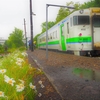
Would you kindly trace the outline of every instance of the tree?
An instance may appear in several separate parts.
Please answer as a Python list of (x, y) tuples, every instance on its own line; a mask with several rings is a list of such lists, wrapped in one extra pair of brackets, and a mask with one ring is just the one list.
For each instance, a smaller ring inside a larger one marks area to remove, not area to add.
[(95, 4), (93, 4), (97, 7), (100, 7), (100, 0), (93, 0)]
[[(43, 22), (41, 26), (42, 28), (42, 32), (40, 33), (44, 33), (46, 30), (46, 22)], [(49, 22), (48, 23), (48, 29), (49, 29), (56, 24), (54, 23), (56, 22), (51, 21)]]
[(69, 10), (65, 8), (61, 7), (58, 13), (56, 18), (56, 22), (54, 23), (57, 23), (63, 19), (67, 16), (69, 15)]
[(22, 41), (24, 37), (23, 35), (23, 31), (17, 28), (15, 28), (13, 32), (12, 32), (8, 38), (7, 42), (6, 40), (6, 45), (10, 48), (18, 48), (24, 45), (23, 41)]
[(86, 1), (83, 5), (82, 3), (82, 6), (79, 8), (82, 9), (93, 7), (100, 7), (100, 0), (91, 0), (87, 2)]
[(3, 45), (1, 43), (0, 45), (0, 53), (3, 53), (4, 51)]
[(69, 15), (76, 10), (78, 10), (80, 8), (81, 4), (77, 2), (78, 3), (75, 3), (71, 1), (72, 2), (68, 2), (67, 1), (66, 6), (70, 6), (68, 7), (72, 6), (76, 8), (72, 10), (70, 9), (61, 7), (59, 10), (58, 14), (57, 15), (55, 23), (57, 23)]

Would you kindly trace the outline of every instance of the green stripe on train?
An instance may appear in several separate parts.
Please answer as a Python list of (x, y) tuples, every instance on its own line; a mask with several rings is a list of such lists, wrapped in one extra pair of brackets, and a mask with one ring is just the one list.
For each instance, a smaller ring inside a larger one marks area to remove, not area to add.
[[(92, 37), (76, 37), (72, 38), (66, 39), (66, 43), (73, 43), (86, 42), (91, 42), (92, 41)], [(58, 39), (57, 41), (51, 41), (49, 42), (48, 40), (48, 45), (56, 45), (60, 43)], [(43, 43), (39, 44), (39, 46), (45, 46), (46, 44), (47, 43)]]
[(66, 39), (66, 43), (72, 43), (85, 42), (91, 42), (92, 41), (92, 37), (73, 37), (75, 38), (70, 38)]
[[(58, 39), (57, 41), (51, 41), (49, 42), (48, 40), (48, 45), (55, 45), (59, 44), (59, 43)], [(39, 46), (45, 46), (46, 44), (47, 43), (43, 43), (39, 44)]]

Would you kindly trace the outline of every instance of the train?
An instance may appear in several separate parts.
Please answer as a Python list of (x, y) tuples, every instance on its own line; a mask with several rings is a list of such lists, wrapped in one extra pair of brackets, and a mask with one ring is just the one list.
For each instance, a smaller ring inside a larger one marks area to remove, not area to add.
[(100, 8), (98, 7), (93, 7), (91, 8), (83, 9), (75, 11), (65, 18), (49, 29), (48, 30), (48, 35), (46, 34), (47, 32), (42, 33), (44, 34), (39, 35), (37, 39), (38, 47), (38, 48), (43, 49), (49, 49), (73, 53), (74, 55), (83, 56), (100, 56)]

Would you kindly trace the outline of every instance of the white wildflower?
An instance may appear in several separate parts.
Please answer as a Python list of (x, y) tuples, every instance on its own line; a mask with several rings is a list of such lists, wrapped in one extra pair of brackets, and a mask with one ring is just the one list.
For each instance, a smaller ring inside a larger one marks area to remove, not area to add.
[(41, 88), (44, 88), (45, 87), (42, 83), (41, 86)]
[(23, 62), (25, 61), (21, 58), (17, 58), (16, 61), (17, 59), (16, 63), (17, 65), (22, 66), (22, 62)]
[(24, 84), (18, 84), (20, 85), (16, 85), (16, 91), (19, 92), (23, 91), (25, 87)]
[(9, 84), (13, 86), (15, 82), (16, 81), (12, 78), (9, 78), (9, 77), (5, 75), (4, 78), (5, 80), (4, 81)]
[(22, 54), (24, 57), (29, 55), (25, 52), (22, 53)]
[(41, 80), (37, 83), (42, 84), (42, 81)]
[(16, 58), (17, 62), (21, 63), (25, 61), (21, 58), (17, 58), (17, 60)]
[(40, 97), (43, 95), (40, 93), (37, 95)]
[(0, 97), (4, 97), (4, 92), (0, 91)]
[(0, 72), (2, 74), (4, 74), (6, 71), (6, 69), (1, 69)]
[(22, 66), (22, 63), (18, 62), (15, 63), (19, 66)]
[(36, 86), (35, 86), (31, 83), (29, 84), (30, 88), (31, 88), (35, 90), (36, 90)]

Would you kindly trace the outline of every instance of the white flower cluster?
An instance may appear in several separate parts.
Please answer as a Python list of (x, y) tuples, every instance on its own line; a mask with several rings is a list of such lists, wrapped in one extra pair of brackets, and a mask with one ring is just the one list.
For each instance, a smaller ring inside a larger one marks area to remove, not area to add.
[(21, 83), (17, 85), (16, 84), (16, 88), (17, 92), (20, 92), (24, 90), (25, 86), (24, 85), (24, 81), (19, 79), (19, 80)]
[(22, 66), (22, 63), (25, 61), (21, 58), (17, 58), (16, 60), (16, 64), (19, 66)]
[(34, 86), (31, 82), (29, 85), (31, 89), (32, 89), (36, 90), (36, 86)]
[[(9, 75), (9, 70), (4, 68), (0, 68), (0, 75), (3, 76), (2, 79), (3, 77), (3, 81), (4, 83), (9, 85), (9, 88), (11, 86), (15, 88), (13, 89), (17, 91), (15, 92), (22, 92), (25, 88), (26, 87), (25, 84), (24, 80), (18, 79), (19, 80), (15, 80), (13, 77), (9, 77), (8, 73)], [(21, 58), (20, 59), (20, 54), (19, 56), (20, 52), (19, 54), (15, 54), (12, 58), (11, 56), (10, 62), (13, 63), (13, 61), (15, 65), (16, 64), (21, 67), (22, 67), (22, 64), (26, 62)], [(0, 100), (1, 100), (2, 97), (7, 98), (6, 100), (8, 100), (8, 98), (9, 97), (5, 96), (6, 91), (5, 93), (4, 89), (3, 91), (1, 87), (0, 89)], [(30, 89), (36, 90), (36, 86), (31, 83), (33, 82), (29, 83), (27, 87), (32, 88)], [(27, 53), (23, 52), (22, 54), (21, 52), (22, 56), (25, 56), (23, 57), (27, 56)], [(3, 66), (2, 62), (0, 62), (0, 66)], [(7, 74), (8, 75), (5, 74), (6, 72)]]
[[(42, 81), (41, 80), (37, 82), (40, 84), (41, 88), (42, 88), (46, 87), (44, 86)], [(41, 97), (42, 95), (42, 93), (39, 93), (38, 96)]]
[[(16, 88), (17, 92), (20, 92), (24, 90), (25, 86), (24, 85), (24, 81), (19, 79), (20, 83), (21, 84), (16, 85)], [(12, 86), (14, 86), (15, 80), (12, 78), (10, 78), (6, 75), (4, 75), (4, 81)], [(34, 86), (31, 82), (29, 85), (30, 88), (36, 90), (36, 86)]]
[(27, 57), (29, 55), (25, 52), (21, 53), (24, 57)]
[[(24, 81), (19, 79), (20, 84), (17, 84), (16, 87), (16, 91), (18, 92), (22, 92), (25, 88)], [(12, 78), (11, 78), (6, 75), (4, 75), (4, 81), (12, 86), (14, 86), (14, 84), (16, 81)], [(31, 82), (29, 85), (30, 88), (36, 90), (36, 86), (34, 86)], [(8, 97), (6, 96), (5, 96), (3, 91), (0, 91), (0, 97)]]
[(42, 82), (41, 80), (38, 82), (41, 86), (41, 88), (44, 88), (45, 87)]

